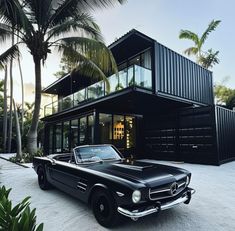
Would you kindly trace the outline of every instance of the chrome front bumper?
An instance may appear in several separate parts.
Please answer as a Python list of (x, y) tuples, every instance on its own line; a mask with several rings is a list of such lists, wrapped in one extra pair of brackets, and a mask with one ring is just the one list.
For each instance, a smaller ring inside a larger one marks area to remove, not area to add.
[(117, 207), (119, 208), (117, 209), (119, 213), (134, 220), (139, 218), (145, 216), (149, 215), (153, 213), (159, 212), (162, 210), (166, 210), (176, 206), (182, 203), (189, 203), (192, 195), (196, 192), (195, 191), (194, 189), (190, 189), (182, 195), (183, 196), (175, 200), (165, 203), (161, 204), (159, 203), (157, 204), (156, 202), (156, 206), (152, 208), (144, 210), (145, 211), (137, 211), (139, 210), (130, 211), (121, 207)]

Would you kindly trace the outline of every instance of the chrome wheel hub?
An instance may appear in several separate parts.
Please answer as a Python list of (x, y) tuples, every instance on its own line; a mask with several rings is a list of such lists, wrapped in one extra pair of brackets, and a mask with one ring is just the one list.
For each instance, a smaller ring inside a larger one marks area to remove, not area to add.
[(104, 210), (104, 205), (102, 204), (101, 203), (99, 207), (101, 212), (105, 211)]

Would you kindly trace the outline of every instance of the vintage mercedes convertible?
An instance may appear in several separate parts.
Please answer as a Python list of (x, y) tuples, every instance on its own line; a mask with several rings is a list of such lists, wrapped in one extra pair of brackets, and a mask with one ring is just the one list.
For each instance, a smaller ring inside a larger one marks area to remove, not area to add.
[(73, 149), (73, 153), (63, 154), (55, 154), (44, 157), (35, 157), (33, 161), (33, 167), (38, 175), (38, 181), (40, 188), (44, 190), (49, 189), (52, 185), (79, 199), (90, 204), (95, 217), (100, 224), (106, 227), (113, 226), (120, 214), (135, 220), (141, 217), (168, 209), (183, 203), (188, 204), (195, 190), (188, 187), (191, 179), (191, 173), (186, 170), (170, 166), (159, 164), (153, 160), (140, 160), (124, 159), (121, 153), (112, 145), (91, 145), (87, 146), (80, 146)]

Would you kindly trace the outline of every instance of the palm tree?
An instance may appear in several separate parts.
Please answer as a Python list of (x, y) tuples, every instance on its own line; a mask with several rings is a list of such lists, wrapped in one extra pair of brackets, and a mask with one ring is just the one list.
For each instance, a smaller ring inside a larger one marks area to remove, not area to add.
[(215, 51), (214, 53), (212, 49), (209, 49), (205, 54), (201, 55), (200, 60), (199, 60), (201, 65), (205, 68), (208, 69), (213, 67), (214, 65), (219, 63), (219, 59), (218, 57), (219, 51)]
[(7, 106), (7, 86), (8, 69), (6, 64), (4, 68), (5, 73), (4, 80), (4, 102), (3, 106), (4, 104), (3, 111), (3, 151), (6, 152), (7, 152), (7, 127), (8, 123)]
[(15, 103), (14, 98), (13, 100), (13, 104), (15, 121), (16, 133), (17, 147), (16, 160), (19, 161), (22, 159), (22, 141), (20, 129), (20, 126), (18, 114)]
[[(114, 5), (116, 3), (122, 3), (126, 0), (46, 0), (2, 0), (0, 3), (0, 16), (2, 23), (0, 23), (0, 36), (2, 40), (8, 39), (12, 33), (12, 27), (14, 27), (14, 35), (19, 38), (19, 42), (10, 47), (4, 54), (6, 59), (0, 59), (0, 63), (4, 63), (10, 57), (15, 56), (18, 51), (18, 45), (22, 43), (26, 45), (33, 58), (35, 73), (35, 105), (32, 122), (31, 126), (28, 133), (28, 150), (31, 154), (37, 151), (37, 129), (38, 125), (41, 101), (41, 66), (46, 60), (48, 55), (53, 47), (56, 48), (66, 56), (74, 56), (79, 64), (79, 66), (85, 65), (90, 70), (94, 70), (96, 74), (105, 79), (107, 72), (116, 72), (117, 68), (111, 52), (104, 44), (99, 28), (90, 14), (91, 11), (97, 8), (102, 8)], [(75, 36), (70, 36), (72, 32)]]
[(202, 47), (204, 44), (210, 33), (215, 30), (220, 23), (222, 21), (218, 20), (212, 20), (205, 31), (201, 36), (201, 37), (197, 34), (191, 31), (187, 30), (181, 30), (179, 36), (180, 39), (186, 39), (190, 40), (194, 42), (194, 46), (190, 47), (183, 52), (189, 56), (192, 55), (194, 55), (196, 56), (197, 63), (201, 64), (200, 62), (200, 58), (202, 55)]

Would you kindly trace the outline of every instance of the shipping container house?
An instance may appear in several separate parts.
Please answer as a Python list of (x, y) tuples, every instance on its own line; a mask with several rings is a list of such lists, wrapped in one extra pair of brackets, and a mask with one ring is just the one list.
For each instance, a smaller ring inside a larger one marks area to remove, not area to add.
[(164, 160), (170, 160), (219, 165), (220, 164), (234, 159), (234, 146), (231, 138), (235, 133), (235, 117), (234, 112), (218, 107), (214, 105), (212, 72), (202, 67), (181, 55), (173, 51), (147, 36), (136, 30), (132, 30), (109, 46), (117, 63), (119, 72), (108, 77), (106, 81), (79, 75), (67, 75), (61, 78), (43, 90), (44, 93), (55, 95), (58, 99), (45, 107), (45, 115), (43, 119), (45, 125), (44, 132), (44, 154), (71, 152), (72, 148), (78, 145), (106, 143), (113, 143), (126, 157), (131, 155), (137, 158), (150, 158)]

